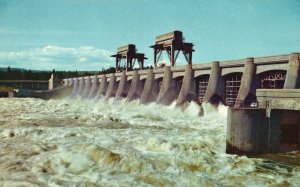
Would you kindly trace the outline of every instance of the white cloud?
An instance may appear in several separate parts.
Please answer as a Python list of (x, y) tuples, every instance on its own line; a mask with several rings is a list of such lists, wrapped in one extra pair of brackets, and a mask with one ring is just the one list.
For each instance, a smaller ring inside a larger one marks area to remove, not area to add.
[(87, 71), (85, 70), (97, 71), (101, 70), (103, 67), (106, 68), (114, 65), (114, 60), (109, 56), (113, 53), (106, 50), (100, 49), (90, 46), (83, 46), (76, 48), (70, 48), (50, 45), (42, 48), (38, 48), (15, 52), (0, 52), (0, 67), (5, 67), (9, 66), (17, 68), (22, 68), (38, 70), (50, 70), (54, 69), (59, 70), (70, 70)]

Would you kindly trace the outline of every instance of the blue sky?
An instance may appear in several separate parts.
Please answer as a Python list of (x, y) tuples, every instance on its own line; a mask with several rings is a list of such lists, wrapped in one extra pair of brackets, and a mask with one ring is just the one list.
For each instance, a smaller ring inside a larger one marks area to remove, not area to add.
[[(176, 30), (183, 31), (186, 41), (194, 43), (193, 63), (201, 63), (219, 60), (239, 59), (254, 56), (264, 56), (294, 52), (300, 52), (300, 0), (188, 0), (184, 1), (180, 0), (0, 0), (0, 67), (16, 67), (41, 70), (99, 70), (103, 67), (114, 66), (114, 59), (109, 57), (120, 46), (130, 43), (136, 44), (139, 52), (144, 52), (149, 59), (145, 61), (147, 65), (153, 64), (153, 49), (148, 47), (155, 43), (155, 36)], [(185, 64), (182, 55), (179, 64)], [(162, 59), (166, 61), (167, 55), (165, 54)]]

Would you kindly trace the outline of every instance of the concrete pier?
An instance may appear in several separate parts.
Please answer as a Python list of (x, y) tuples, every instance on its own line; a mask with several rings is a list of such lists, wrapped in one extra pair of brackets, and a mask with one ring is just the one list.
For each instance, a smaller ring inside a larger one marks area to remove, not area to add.
[(209, 103), (216, 104), (223, 100), (223, 96), (222, 92), (224, 91), (221, 84), (222, 80), (221, 73), (221, 69), (218, 61), (216, 61), (211, 64), (211, 70), (208, 84), (206, 92), (204, 97), (204, 101), (205, 103)]
[(84, 90), (85, 81), (84, 77), (81, 77), (79, 80), (79, 85), (77, 93), (78, 96), (82, 96), (82, 94)]
[(141, 96), (140, 102), (143, 104), (145, 104), (156, 101), (157, 97), (158, 97), (159, 89), (159, 84), (157, 80), (155, 80), (155, 74), (154, 74), (152, 69), (149, 69), (148, 72), (145, 84), (144, 89)]
[(88, 95), (88, 98), (95, 98), (97, 94), (97, 90), (99, 89), (99, 82), (98, 77), (99, 76), (95, 75), (92, 80), (92, 85)]
[(188, 64), (186, 67), (184, 76), (182, 85), (177, 101), (176, 105), (181, 105), (187, 102), (196, 101), (196, 93), (195, 86), (194, 71), (191, 64)]
[(137, 99), (139, 99), (142, 93), (143, 87), (142, 81), (140, 79), (140, 75), (139, 75), (137, 70), (135, 70), (133, 75), (133, 79), (132, 77), (130, 88), (127, 95), (126, 101), (131, 101)]
[(89, 94), (91, 87), (91, 80), (89, 76), (85, 78), (84, 88), (82, 94), (82, 98), (87, 98)]
[(164, 76), (161, 88), (160, 89), (157, 100), (157, 103), (165, 105), (169, 105), (177, 98), (178, 94), (178, 92), (175, 80), (172, 78), (172, 74), (170, 66), (166, 66), (164, 70)]
[(116, 97), (115, 96), (118, 86), (118, 82), (117, 82), (115, 74), (113, 74), (115, 73), (111, 74), (109, 84), (105, 95), (105, 99), (108, 99), (112, 97)]
[(239, 91), (237, 97), (237, 101), (234, 106), (235, 108), (239, 108), (241, 104), (242, 103), (246, 100), (256, 100), (255, 95), (256, 85), (254, 81), (256, 74), (255, 76), (255, 71), (254, 58), (247, 58), (245, 65), (243, 74)]
[(299, 53), (291, 53), (289, 61), (288, 70), (287, 68), (287, 73), (284, 85), (284, 89), (289, 89), (300, 88), (300, 75), (299, 77), (300, 71), (300, 57)]
[(79, 84), (78, 78), (76, 77), (73, 84), (73, 88), (72, 91), (71, 96), (73, 96), (73, 97), (77, 95), (78, 88)]
[(130, 87), (130, 83), (131, 82), (127, 81), (127, 77), (125, 71), (123, 71), (121, 75), (121, 77), (118, 87), (115, 97), (117, 99), (126, 98)]
[(106, 75), (102, 75), (101, 78), (101, 80), (100, 85), (95, 98), (98, 99), (104, 96), (105, 96), (107, 90), (108, 84)]

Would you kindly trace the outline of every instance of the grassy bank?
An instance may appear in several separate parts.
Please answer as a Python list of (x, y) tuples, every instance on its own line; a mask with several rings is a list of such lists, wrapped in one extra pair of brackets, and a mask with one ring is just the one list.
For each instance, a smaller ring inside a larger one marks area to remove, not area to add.
[(0, 86), (0, 92), (13, 91), (13, 87), (6, 87)]

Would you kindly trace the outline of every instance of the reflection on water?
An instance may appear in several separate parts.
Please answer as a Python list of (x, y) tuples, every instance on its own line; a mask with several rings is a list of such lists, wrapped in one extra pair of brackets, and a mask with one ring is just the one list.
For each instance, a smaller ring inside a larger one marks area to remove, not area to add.
[(185, 109), (175, 108), (175, 104), (170, 106), (152, 105), (139, 105), (137, 101), (129, 103), (111, 100), (107, 101), (78, 100), (74, 99), (44, 101), (38, 99), (2, 98), (0, 109), (0, 186), (141, 186), (226, 186), (231, 185), (238, 186), (285, 185), (300, 186), (300, 168), (264, 160), (225, 154), (226, 118), (227, 107), (221, 106), (217, 109), (210, 106), (204, 106), (204, 116), (198, 117), (199, 109), (198, 104), (192, 103)]

